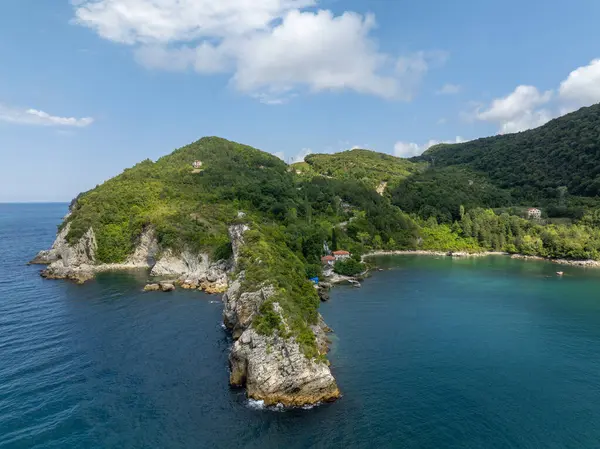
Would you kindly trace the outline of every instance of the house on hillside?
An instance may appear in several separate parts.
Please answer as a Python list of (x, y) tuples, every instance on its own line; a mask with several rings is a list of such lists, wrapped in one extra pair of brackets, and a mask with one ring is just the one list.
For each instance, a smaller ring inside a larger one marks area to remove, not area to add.
[(332, 253), (335, 258), (336, 262), (338, 260), (342, 260), (350, 258), (351, 255), (350, 252), (343, 250), (337, 250), (339, 251), (335, 251)]
[(527, 212), (527, 217), (530, 219), (541, 219), (541, 215), (542, 213), (540, 209), (534, 208), (529, 208)]
[(193, 168), (196, 169), (200, 169), (202, 167), (203, 163), (199, 160), (195, 160), (192, 164)]
[(335, 264), (336, 259), (334, 256), (330, 255), (326, 255), (321, 258), (321, 261), (323, 265), (327, 265), (331, 266)]

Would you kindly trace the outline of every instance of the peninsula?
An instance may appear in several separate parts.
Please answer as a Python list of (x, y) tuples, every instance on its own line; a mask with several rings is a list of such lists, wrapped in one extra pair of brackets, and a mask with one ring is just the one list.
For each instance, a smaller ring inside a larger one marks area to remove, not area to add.
[(361, 257), (367, 253), (401, 251), (478, 253), (493, 251), (564, 260), (600, 260), (600, 203), (596, 173), (600, 155), (596, 130), (600, 128), (600, 106), (593, 106), (565, 116), (532, 131), (431, 148), (423, 156), (409, 160), (365, 150), (353, 150), (331, 155), (310, 155), (303, 162), (289, 166), (270, 153), (215, 137), (205, 137), (154, 162), (147, 159), (73, 200), (52, 248), (40, 252), (32, 263), (47, 264), (41, 275), (51, 279), (70, 279), (82, 284), (101, 271), (120, 269), (146, 269), (166, 291), (178, 286), (223, 294), (223, 320), (234, 340), (229, 358), (231, 385), (245, 387), (249, 397), (270, 404), (297, 406), (335, 400), (341, 395), (327, 358), (329, 329), (318, 312), (320, 301), (317, 285), (330, 271), (349, 276), (365, 270)]

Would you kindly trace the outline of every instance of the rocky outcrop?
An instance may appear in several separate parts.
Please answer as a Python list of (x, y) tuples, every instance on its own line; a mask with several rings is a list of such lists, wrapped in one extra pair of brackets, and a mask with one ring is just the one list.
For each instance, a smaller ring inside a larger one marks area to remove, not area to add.
[(97, 244), (94, 232), (91, 227), (76, 244), (69, 244), (67, 238), (71, 223), (67, 223), (59, 233), (51, 249), (40, 252), (30, 263), (49, 265), (41, 274), (48, 279), (69, 279), (81, 283), (93, 278), (96, 273), (113, 270), (140, 269), (151, 269), (151, 275), (164, 277), (175, 278), (175, 282), (190, 288), (198, 288), (211, 293), (223, 293), (228, 287), (228, 273), (231, 268), (231, 263), (227, 261), (210, 262), (208, 254), (195, 254), (189, 251), (185, 251), (178, 255), (167, 249), (159, 258), (160, 249), (154, 228), (148, 227), (142, 232), (137, 241), (134, 252), (125, 262), (117, 264), (97, 264), (96, 258)]
[(243, 288), (243, 282), (245, 277), (245, 273), (241, 272), (231, 285), (223, 297), (224, 307), (223, 317), (225, 326), (232, 332), (234, 339), (237, 339), (250, 325), (254, 316), (258, 311), (261, 305), (275, 293), (275, 289), (270, 285), (262, 287), (255, 291), (245, 291)]
[(300, 406), (335, 400), (340, 396), (340, 392), (327, 363), (307, 358), (294, 338), (283, 338), (276, 334), (271, 336), (261, 335), (251, 328), (244, 332), (234, 344), (229, 357), (231, 370), (230, 383), (234, 386), (246, 386), (248, 397), (257, 400), (262, 400), (267, 405), (282, 404), (286, 406)]
[(66, 237), (70, 228), (70, 223), (67, 223), (57, 237), (51, 249), (47, 251), (42, 251), (34, 260), (41, 264), (41, 260), (46, 260), (49, 264), (48, 268), (42, 271), (42, 276), (51, 279), (69, 279), (81, 284), (94, 276), (94, 267), (96, 259), (97, 243), (93, 229), (91, 228), (73, 245), (68, 243)]
[(175, 290), (175, 285), (172, 283), (161, 283), (160, 286), (162, 292), (170, 292)]
[(146, 227), (141, 234), (137, 242), (134, 253), (126, 260), (125, 265), (140, 267), (153, 267), (156, 262), (156, 258), (159, 252), (159, 247), (156, 233), (153, 227)]
[[(301, 347), (293, 337), (284, 338), (277, 330), (271, 335), (260, 335), (252, 326), (253, 320), (263, 302), (273, 297), (275, 290), (273, 286), (266, 284), (257, 289), (247, 290), (243, 270), (232, 283), (223, 298), (224, 304), (223, 318), (225, 326), (232, 331), (232, 335), (235, 341), (230, 353), (230, 382), (232, 386), (246, 387), (249, 398), (263, 401), (267, 405), (282, 404), (286, 406), (300, 406), (335, 400), (341, 395), (326, 360), (309, 359), (303, 352)], [(319, 322), (311, 328), (314, 332), (319, 352), (324, 355), (328, 350), (329, 340), (326, 333), (331, 331), (319, 316)], [(234, 260), (238, 261), (238, 253), (243, 245), (243, 234), (249, 228), (244, 225), (237, 225), (229, 229), (234, 251)], [(273, 308), (279, 315), (284, 328), (289, 328), (280, 306), (275, 301)]]
[(31, 264), (37, 264), (48, 265), (58, 260), (59, 253), (62, 247), (67, 244), (66, 239), (68, 233), (70, 229), (70, 223), (67, 223), (59, 232), (52, 246), (49, 250), (43, 250), (38, 253), (34, 259), (29, 262)]
[(159, 259), (153, 267), (150, 274), (153, 276), (175, 276), (179, 278), (179, 282), (188, 289), (193, 288), (198, 288), (206, 291), (210, 293), (222, 293), (228, 288), (228, 273), (231, 268), (231, 264), (226, 261), (211, 262), (208, 254), (195, 254), (189, 251), (183, 251), (180, 255), (175, 255), (171, 250), (167, 250)]

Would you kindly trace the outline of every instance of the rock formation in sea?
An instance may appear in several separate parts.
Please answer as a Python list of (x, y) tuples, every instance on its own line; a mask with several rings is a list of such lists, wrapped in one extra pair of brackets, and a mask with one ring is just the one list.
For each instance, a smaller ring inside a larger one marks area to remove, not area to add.
[(139, 237), (134, 251), (125, 262), (118, 264), (98, 264), (96, 258), (97, 244), (93, 228), (89, 228), (87, 232), (74, 244), (70, 244), (66, 239), (71, 227), (68, 221), (57, 236), (55, 241), (50, 249), (41, 251), (30, 263), (49, 265), (42, 272), (42, 276), (51, 279), (67, 279), (79, 283), (83, 283), (93, 278), (96, 273), (113, 270), (144, 269), (150, 269), (150, 275), (156, 277), (169, 277), (186, 288), (197, 288), (212, 293), (222, 293), (228, 288), (228, 274), (232, 268), (232, 263), (227, 261), (217, 261), (211, 262), (208, 254), (196, 253), (186, 250), (177, 255), (168, 249), (161, 252), (154, 229), (150, 226), (144, 230)]
[[(262, 335), (253, 328), (253, 319), (263, 302), (275, 295), (275, 287), (267, 284), (254, 291), (244, 289), (244, 272), (240, 272), (223, 297), (224, 305), (223, 317), (225, 326), (230, 330), (235, 341), (229, 357), (231, 371), (230, 382), (233, 386), (245, 386), (250, 398), (264, 401), (266, 405), (283, 404), (289, 406), (298, 406), (334, 400), (340, 396), (340, 392), (326, 360), (310, 359), (306, 357), (297, 341), (292, 337), (285, 338), (276, 332), (271, 335)], [(327, 354), (329, 341), (326, 334), (331, 331), (319, 315), (319, 323), (311, 328), (316, 338), (319, 351), (322, 355)], [(229, 232), (234, 252), (234, 260), (238, 259), (238, 251), (243, 245), (243, 234), (248, 228), (244, 224), (230, 227)], [(276, 301), (273, 306), (284, 327), (289, 327), (279, 305)]]
[[(96, 264), (97, 245), (94, 231), (91, 227), (74, 245), (66, 241), (70, 225), (67, 221), (50, 249), (39, 253), (31, 263), (48, 264), (42, 275), (52, 279), (70, 279), (82, 284), (101, 271), (140, 268), (149, 269), (152, 277), (167, 277), (172, 280), (148, 284), (144, 290), (169, 292), (176, 288), (173, 279), (183, 288), (196, 288), (213, 293), (225, 292), (223, 299), (224, 304), (223, 319), (225, 325), (231, 332), (234, 341), (229, 358), (231, 371), (230, 380), (231, 386), (246, 387), (249, 398), (264, 401), (266, 405), (282, 404), (286, 406), (299, 406), (334, 400), (341, 395), (324, 354), (328, 353), (329, 340), (326, 333), (331, 332), (319, 314), (319, 322), (311, 327), (321, 357), (308, 358), (294, 337), (275, 332), (271, 335), (262, 335), (253, 326), (253, 320), (261, 305), (275, 295), (275, 287), (266, 282), (256, 290), (249, 290), (244, 283), (245, 271), (236, 272), (236, 264), (244, 244), (244, 233), (250, 228), (245, 224), (238, 224), (228, 227), (233, 253), (230, 261), (211, 261), (208, 254), (196, 254), (185, 249), (179, 255), (170, 250), (161, 251), (154, 230), (149, 227), (140, 235), (134, 253), (123, 264)], [(289, 326), (280, 306), (276, 301), (273, 306), (285, 329), (289, 330)]]

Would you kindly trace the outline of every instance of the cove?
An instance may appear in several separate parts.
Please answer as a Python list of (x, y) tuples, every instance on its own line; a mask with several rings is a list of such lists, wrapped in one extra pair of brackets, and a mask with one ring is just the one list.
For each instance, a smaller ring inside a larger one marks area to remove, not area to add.
[(569, 267), (564, 278), (555, 277), (556, 265), (546, 262), (523, 262), (500, 256), (465, 259), (438, 258), (426, 256), (390, 256), (376, 259), (378, 266), (385, 268), (364, 282), (361, 289), (338, 288), (322, 309), (325, 318), (336, 331), (337, 340), (331, 357), (344, 397), (345, 406), (361, 411), (356, 423), (364, 447), (536, 448), (541, 447), (579, 448), (596, 446), (600, 438), (600, 382), (597, 375), (600, 364), (600, 271)]

